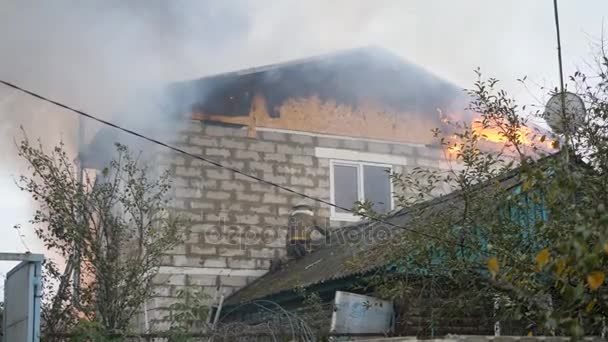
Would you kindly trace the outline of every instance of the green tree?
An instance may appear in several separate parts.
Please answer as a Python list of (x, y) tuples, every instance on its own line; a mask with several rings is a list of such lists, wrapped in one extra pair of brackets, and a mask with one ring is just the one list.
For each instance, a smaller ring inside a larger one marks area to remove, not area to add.
[[(408, 232), (370, 252), (389, 261), (390, 267), (371, 276), (372, 283), (390, 298), (426, 298), (432, 307), (427, 314), (429, 329), (440, 320), (466, 315), (475, 310), (497, 313), (489, 320), (518, 321), (518, 333), (555, 334), (579, 337), (585, 334), (601, 334), (606, 326), (605, 318), (608, 313), (608, 287), (604, 283), (608, 265), (608, 119), (608, 57), (602, 48), (592, 76), (577, 71), (570, 79), (570, 85), (586, 104), (586, 117), (582, 122), (558, 135), (535, 132), (524, 118), (528, 110), (520, 106), (500, 87), (497, 79), (485, 79), (478, 70), (478, 80), (468, 93), (472, 98), (468, 109), (479, 119), (473, 124), (452, 122), (449, 136), (437, 128), (433, 132), (451, 160), (453, 167), (446, 171), (418, 168), (407, 174), (391, 174), (397, 194), (398, 204), (408, 212), (408, 226), (426, 234)], [(564, 122), (572, 125), (572, 113), (565, 112)], [(491, 144), (489, 134), (501, 138)]]
[[(105, 168), (99, 172), (87, 172), (82, 183), (77, 175), (81, 170), (72, 163), (61, 143), (49, 152), (44, 151), (42, 144), (32, 145), (25, 137), (18, 146), (19, 154), (29, 165), (30, 175), (21, 176), (18, 183), (22, 190), (30, 193), (39, 206), (31, 222), (35, 228), (36, 235), (43, 241), (49, 255), (61, 258), (66, 264), (61, 266), (50, 261), (45, 264), (46, 283), (45, 300), (43, 311), (44, 333), (48, 335), (69, 332), (77, 321), (77, 317), (84, 318), (100, 329), (103, 334), (115, 334), (123, 332), (127, 329), (134, 315), (141, 311), (141, 305), (152, 295), (152, 280), (157, 273), (163, 254), (182, 241), (185, 224), (179, 217), (166, 210), (170, 185), (167, 173), (157, 174), (132, 155), (125, 146), (116, 144), (116, 158)], [(74, 273), (80, 278), (73, 282)]]

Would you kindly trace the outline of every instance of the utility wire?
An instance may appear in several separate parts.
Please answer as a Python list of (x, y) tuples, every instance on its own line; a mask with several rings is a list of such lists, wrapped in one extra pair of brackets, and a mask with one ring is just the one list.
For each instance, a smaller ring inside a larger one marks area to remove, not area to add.
[(190, 153), (184, 150), (153, 138), (144, 135), (135, 131), (120, 126), (107, 120), (101, 119), (93, 115), (48, 98), (9, 82), (0, 79), (0, 83), (19, 91), (41, 100), (55, 105), (100, 123), (140, 138), (147, 141), (164, 147), (168, 149), (187, 156), (207, 163), (268, 185), (278, 188), (282, 190), (344, 211), (396, 228), (412, 232), (425, 237), (452, 244), (462, 248), (472, 249), (471, 247), (465, 246), (461, 243), (457, 243), (438, 236), (434, 235), (408, 227), (398, 225), (377, 217), (361, 212), (356, 212), (351, 209), (332, 203), (328, 201), (299, 192), (290, 188), (247, 173), (235, 168), (227, 166), (218, 161)]

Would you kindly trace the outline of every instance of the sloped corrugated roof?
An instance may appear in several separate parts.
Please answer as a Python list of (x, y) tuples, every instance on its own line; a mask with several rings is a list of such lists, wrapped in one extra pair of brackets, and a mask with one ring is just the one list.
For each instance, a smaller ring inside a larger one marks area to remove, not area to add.
[[(291, 291), (299, 287), (304, 288), (360, 274), (365, 274), (386, 265), (390, 262), (387, 255), (380, 250), (401, 234), (425, 234), (418, 226), (427, 218), (436, 216), (440, 212), (451, 212), (457, 214), (463, 203), (459, 191), (397, 211), (388, 216), (385, 220), (389, 224), (365, 221), (332, 232), (329, 243), (322, 244), (314, 251), (298, 260), (292, 260), (276, 271), (265, 275), (235, 293), (226, 300), (225, 305), (235, 305)], [(498, 181), (502, 189), (508, 189), (516, 186), (520, 181), (518, 168), (498, 177), (493, 181), (478, 185), (480, 189)]]
[[(390, 243), (398, 234), (410, 232), (414, 235), (417, 229), (408, 225), (414, 220), (413, 215), (407, 215), (412, 211), (424, 208), (424, 215), (431, 215), (438, 210), (444, 210), (448, 207), (458, 206), (460, 202), (455, 193), (417, 206), (409, 209), (398, 211), (385, 220), (388, 224), (367, 221), (340, 229), (330, 234), (329, 242), (319, 245), (316, 250), (298, 260), (293, 260), (282, 266), (279, 270), (267, 274), (235, 293), (226, 302), (227, 306), (242, 303), (287, 291), (291, 291), (298, 287), (306, 287), (359, 274), (364, 274), (388, 263), (382, 253), (373, 253), (373, 249), (380, 248), (386, 243)], [(374, 254), (373, 258), (362, 257), (363, 253)], [(393, 227), (389, 224), (393, 224), (404, 228)]]

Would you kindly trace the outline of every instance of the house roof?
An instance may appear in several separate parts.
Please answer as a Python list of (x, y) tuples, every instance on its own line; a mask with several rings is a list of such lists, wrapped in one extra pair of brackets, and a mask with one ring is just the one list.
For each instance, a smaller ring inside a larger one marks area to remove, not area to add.
[[(387, 244), (392, 242), (399, 235), (404, 233), (415, 234), (421, 230), (416, 226), (430, 217), (435, 217), (440, 213), (450, 212), (457, 216), (464, 205), (460, 192), (456, 191), (438, 198), (406, 208), (395, 211), (384, 220), (390, 224), (365, 221), (345, 227), (331, 233), (330, 244), (323, 244), (317, 249), (300, 259), (290, 261), (275, 272), (270, 272), (231, 295), (224, 303), (228, 306), (237, 305), (269, 297), (275, 297), (282, 294), (293, 293), (297, 287), (305, 288), (365, 274), (384, 266), (391, 262), (386, 253), (374, 253), (374, 249), (380, 251)], [(490, 181), (477, 185), (477, 189), (483, 190), (492, 184), (499, 184), (501, 189), (511, 189), (520, 184), (521, 169), (517, 168), (501, 175)], [(546, 165), (545, 161), (549, 160), (560, 154), (553, 154), (537, 161)]]
[[(279, 116), (277, 108), (290, 98), (317, 96), (321, 99), (356, 106), (364, 99), (383, 106), (387, 109), (414, 115), (430, 116), (440, 126), (437, 108), (447, 109), (451, 107), (461, 111), (464, 107), (463, 94), (460, 88), (382, 48), (370, 46), (323, 55), (214, 75), (196, 79), (172, 83), (161, 91), (155, 92), (153, 108), (131, 108), (131, 112), (159, 113), (152, 117), (147, 117), (148, 122), (159, 123), (152, 125), (136, 121), (143, 116), (124, 113), (113, 119), (126, 126), (139, 129), (143, 126), (154, 131), (157, 127), (166, 126), (162, 121), (169, 122), (185, 119), (194, 112), (227, 116), (248, 116), (255, 92), (263, 94), (271, 116)], [(87, 146), (81, 146), (80, 155), (93, 167), (104, 165), (112, 155), (114, 142), (119, 141), (137, 147), (137, 140), (111, 129), (102, 128)]]
[(176, 83), (171, 88), (177, 102), (185, 105), (182, 111), (189, 111), (193, 108), (208, 114), (242, 116), (248, 115), (254, 93), (262, 93), (266, 99), (271, 116), (279, 117), (277, 108), (289, 98), (317, 96), (323, 100), (328, 99), (356, 107), (362, 100), (373, 101), (397, 112), (436, 114), (436, 108), (445, 108), (450, 105), (457, 99), (463, 99), (463, 94), (460, 88), (422, 68), (401, 58), (382, 48), (371, 46), (342, 51), (335, 53), (215, 75), (193, 80)]
[[(364, 274), (380, 266), (384, 265), (386, 261), (378, 258), (365, 260), (365, 262), (361, 262), (360, 253), (371, 250), (382, 243), (382, 239), (375, 240), (362, 238), (371, 235), (374, 231), (383, 230), (383, 234), (392, 235), (397, 234), (396, 227), (384, 226), (366, 221), (361, 223), (348, 226), (331, 233), (329, 243), (320, 245), (312, 252), (297, 260), (292, 260), (281, 266), (279, 270), (268, 273), (230, 296), (226, 301), (225, 305), (234, 305), (283, 293), (290, 292), (299, 287), (305, 288), (360, 274)], [(399, 211), (386, 220), (397, 225), (402, 225), (408, 221), (408, 217), (404, 211)]]

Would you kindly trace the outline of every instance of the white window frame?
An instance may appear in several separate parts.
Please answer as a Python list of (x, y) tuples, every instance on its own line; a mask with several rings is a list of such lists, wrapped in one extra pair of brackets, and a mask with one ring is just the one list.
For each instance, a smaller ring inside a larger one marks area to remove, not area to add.
[[(357, 167), (357, 174), (358, 200), (361, 201), (365, 199), (364, 188), (364, 183), (363, 166), (373, 166), (387, 168), (392, 173), (393, 169), (393, 165), (389, 164), (357, 161), (338, 159), (330, 159), (330, 197), (331, 203), (335, 203), (334, 165), (339, 165), (353, 167)], [(337, 221), (348, 221), (355, 222), (360, 220), (361, 216), (356, 215), (349, 213), (336, 212), (336, 208), (332, 206), (330, 210), (330, 219)], [(388, 178), (390, 189), (390, 210), (394, 210), (394, 205), (393, 186), (392, 182)]]

